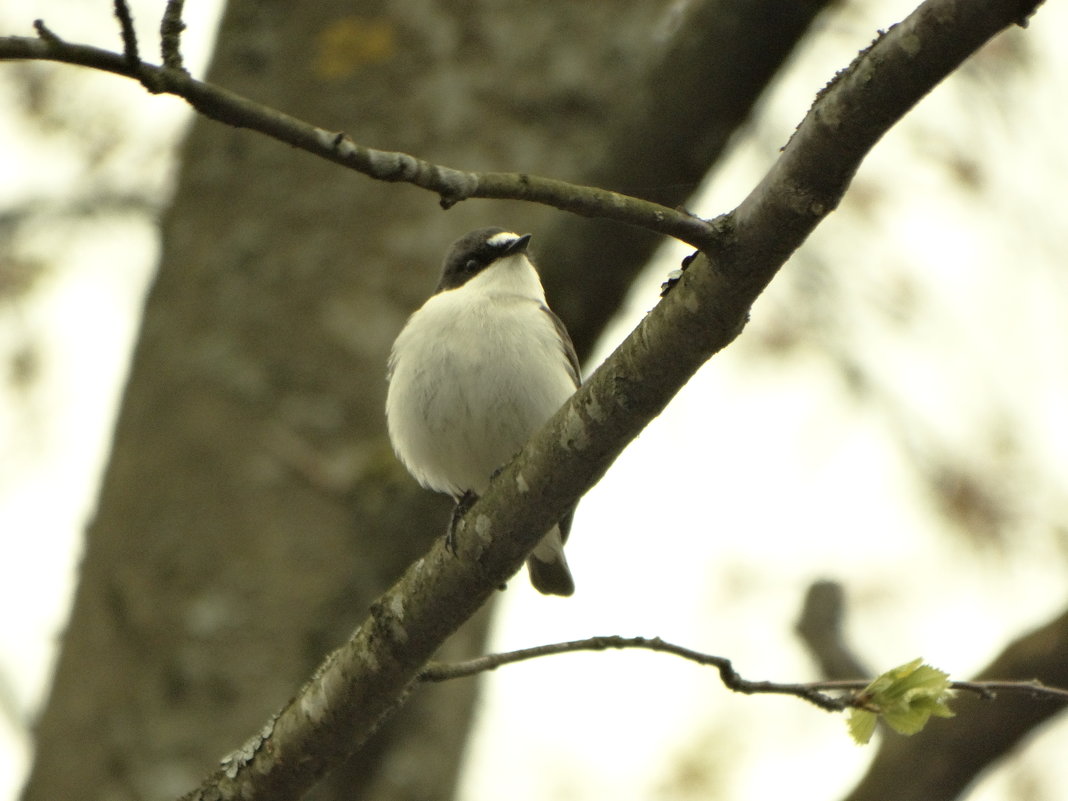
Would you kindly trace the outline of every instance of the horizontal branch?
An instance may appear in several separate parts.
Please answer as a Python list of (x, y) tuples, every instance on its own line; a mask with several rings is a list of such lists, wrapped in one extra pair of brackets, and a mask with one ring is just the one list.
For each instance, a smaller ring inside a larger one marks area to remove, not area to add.
[[(863, 705), (865, 699), (859, 694), (871, 684), (871, 679), (830, 680), (800, 683), (787, 683), (747, 680), (737, 673), (730, 659), (701, 652), (655, 638), (608, 636), (598, 636), (585, 639), (548, 644), (507, 652), (492, 654), (456, 663), (429, 663), (418, 675), (420, 681), (437, 682), (473, 676), (503, 666), (541, 657), (575, 652), (638, 649), (671, 654), (704, 666), (716, 668), (725, 687), (732, 691), (745, 694), (777, 694), (798, 697), (828, 711), (841, 711), (850, 707)], [(1017, 681), (950, 681), (950, 689), (971, 693), (991, 701), (1000, 694), (1022, 695), (1033, 699), (1068, 703), (1068, 689), (1049, 687), (1037, 680)]]
[(586, 639), (549, 644), (508, 652), (487, 655), (458, 663), (430, 663), (418, 675), (420, 681), (437, 682), (476, 675), (502, 666), (545, 656), (584, 651), (639, 649), (671, 654), (704, 666), (715, 667), (724, 686), (735, 692), (746, 694), (780, 694), (798, 697), (828, 711), (840, 711), (850, 705), (848, 697), (826, 695), (818, 684), (779, 683), (747, 680), (736, 671), (728, 658), (703, 653), (656, 638), (608, 636), (599, 636)]
[(0, 37), (0, 60), (45, 60), (95, 69), (137, 80), (153, 93), (172, 95), (183, 99), (205, 117), (236, 127), (253, 130), (380, 181), (409, 183), (437, 194), (444, 209), (462, 201), (475, 198), (531, 201), (584, 216), (608, 219), (644, 228), (701, 247), (707, 243), (712, 232), (709, 222), (685, 212), (616, 192), (523, 173), (465, 171), (428, 162), (402, 152), (377, 150), (359, 144), (343, 132), (326, 130), (260, 104), (224, 88), (192, 78), (181, 66), (174, 43), (176, 22), (170, 20), (166, 42), (168, 66), (153, 65), (140, 61), (130, 27), (123, 21), (124, 53), (120, 54), (92, 46), (66, 42), (39, 20), (34, 23), (39, 37)]
[(1057, 701), (1063, 703), (1068, 703), (1068, 689), (1057, 688), (1048, 686), (1036, 679), (1029, 680), (991, 680), (957, 681), (951, 682), (951, 689), (969, 692), (984, 698), (994, 699), (1001, 694), (1023, 695), (1038, 700)]

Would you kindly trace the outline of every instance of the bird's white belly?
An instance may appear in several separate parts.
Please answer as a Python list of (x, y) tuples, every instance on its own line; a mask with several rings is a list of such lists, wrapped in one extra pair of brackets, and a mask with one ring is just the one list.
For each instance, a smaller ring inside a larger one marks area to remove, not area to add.
[(553, 323), (534, 300), (494, 298), (494, 303), (465, 308), (460, 315), (447, 294), (433, 298), (411, 318), (398, 339), (395, 352), (403, 355), (394, 361), (387, 402), (387, 418), (396, 451), (413, 475), (425, 486), (457, 496), (468, 490), (483, 493), (494, 471), (507, 463), (575, 390)]

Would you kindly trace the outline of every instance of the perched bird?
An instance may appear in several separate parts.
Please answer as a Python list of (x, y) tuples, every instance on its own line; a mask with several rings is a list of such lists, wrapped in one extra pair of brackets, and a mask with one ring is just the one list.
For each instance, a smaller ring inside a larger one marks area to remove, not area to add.
[[(452, 245), (445, 258), (441, 278), (434, 294), (412, 315), (395, 341), (389, 361), (386, 409), (389, 435), (397, 456), (423, 486), (450, 495), (459, 503), (485, 491), (492, 477), (563, 404), (580, 384), (579, 366), (572, 341), (560, 319), (548, 308), (540, 279), (527, 251), (531, 235), (520, 235), (497, 228), (481, 228), (464, 235)], [(531, 582), (540, 593), (571, 596), (575, 586), (562, 549), (571, 525), (573, 509), (538, 544), (527, 561)]]

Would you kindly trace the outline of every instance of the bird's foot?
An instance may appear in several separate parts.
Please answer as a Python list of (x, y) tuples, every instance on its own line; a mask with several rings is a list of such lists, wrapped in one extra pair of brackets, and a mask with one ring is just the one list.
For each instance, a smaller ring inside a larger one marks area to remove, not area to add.
[(468, 489), (457, 501), (451, 515), (445, 537), (445, 546), (447, 550), (455, 556), (456, 550), (455, 531), (460, 520), (479, 498), (478, 494)]

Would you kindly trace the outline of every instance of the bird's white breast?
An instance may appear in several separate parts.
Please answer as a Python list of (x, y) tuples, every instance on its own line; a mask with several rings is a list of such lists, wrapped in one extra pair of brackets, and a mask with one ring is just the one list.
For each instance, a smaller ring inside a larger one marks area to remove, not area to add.
[(483, 492), (493, 472), (509, 461), (576, 389), (554, 323), (542, 307), (540, 283), (530, 267), (537, 292), (523, 285), (524, 294), (510, 294), (507, 273), (475, 278), (458, 289), (437, 294), (413, 314), (396, 341), (390, 363), (390, 384), (387, 399), (387, 421), (395, 450), (411, 472), (425, 486), (457, 496), (468, 490)]

